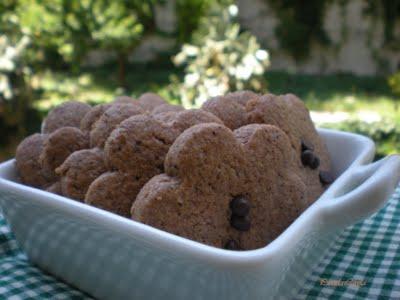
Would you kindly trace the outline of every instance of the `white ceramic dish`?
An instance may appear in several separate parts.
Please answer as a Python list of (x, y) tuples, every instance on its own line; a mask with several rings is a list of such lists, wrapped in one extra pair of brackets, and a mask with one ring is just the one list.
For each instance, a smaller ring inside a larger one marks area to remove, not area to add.
[(306, 273), (321, 257), (335, 236), (348, 226), (378, 210), (392, 193), (400, 178), (400, 156), (391, 156), (369, 165), (374, 155), (374, 143), (369, 139), (362, 136), (343, 132), (321, 129), (320, 133), (329, 148), (333, 163), (333, 172), (338, 178), (322, 196), (273, 242), (261, 249), (238, 252), (219, 249), (202, 244), (144, 225), (69, 199), (22, 185), (17, 182), (13, 160), (0, 164), (0, 205), (20, 245), (33, 263), (97, 298), (106, 299), (263, 299), (292, 296), (301, 285)]

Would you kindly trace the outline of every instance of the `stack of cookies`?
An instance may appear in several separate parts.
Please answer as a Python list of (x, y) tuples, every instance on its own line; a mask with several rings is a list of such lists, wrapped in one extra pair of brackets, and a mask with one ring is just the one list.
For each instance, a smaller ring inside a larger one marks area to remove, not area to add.
[(18, 146), (16, 154), (16, 167), (22, 183), (83, 202), (184, 237), (213, 246), (233, 250), (249, 250), (265, 246), (284, 230), (311, 204), (318, 198), (333, 180), (330, 171), (330, 158), (326, 147), (316, 130), (302, 101), (292, 94), (278, 96), (270, 94), (261, 95), (248, 91), (241, 91), (210, 99), (199, 109), (186, 110), (179, 106), (169, 104), (156, 94), (147, 93), (136, 99), (124, 96), (116, 98), (112, 103), (94, 106), (72, 101), (64, 103), (50, 111), (42, 126), (42, 132), (28, 137)]

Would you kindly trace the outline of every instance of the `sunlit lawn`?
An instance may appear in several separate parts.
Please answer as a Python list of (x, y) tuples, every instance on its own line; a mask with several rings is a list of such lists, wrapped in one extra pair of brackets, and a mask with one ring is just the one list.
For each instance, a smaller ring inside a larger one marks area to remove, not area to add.
[[(127, 87), (123, 88), (119, 87), (114, 68), (111, 66), (93, 69), (86, 69), (79, 73), (63, 72), (43, 72), (35, 75), (33, 82), (38, 92), (38, 101), (34, 104), (40, 111), (46, 111), (51, 107), (59, 103), (69, 99), (73, 99), (94, 104), (110, 101), (117, 95), (125, 94), (136, 97), (145, 92), (151, 91), (163, 94), (163, 91), (168, 84), (169, 78), (174, 72), (170, 66), (164, 67), (158, 67), (151, 64), (149, 65), (134, 65), (129, 67), (127, 71), (126, 83)], [(174, 73), (179, 73), (179, 70)]]
[[(371, 125), (361, 125), (335, 124), (327, 126), (373, 135), (375, 139), (380, 139), (378, 150), (380, 156), (391, 153), (400, 151), (400, 143), (398, 143), (397, 130), (400, 130), (400, 114), (399, 105), (400, 101), (391, 92), (384, 77), (360, 77), (349, 75), (296, 75), (279, 72), (268, 72), (266, 75), (269, 91), (276, 94), (289, 93), (294, 93), (304, 100), (309, 109), (313, 111), (338, 112), (345, 113), (353, 119), (361, 116), (369, 118), (378, 116), (382, 121)], [(85, 69), (79, 73), (56, 71), (51, 71), (35, 74), (33, 81), (36, 101), (34, 105), (44, 117), (49, 108), (69, 99), (73, 99), (93, 103), (100, 103), (110, 101), (118, 94), (127, 94), (135, 97), (147, 91), (157, 92), (164, 96), (168, 96), (166, 92), (170, 76), (182, 77), (183, 72), (174, 68), (170, 65), (153, 63), (148, 65), (132, 65), (128, 68), (127, 77), (127, 88), (123, 89), (118, 86), (114, 65), (93, 69)], [(11, 145), (1, 145), (0, 161), (13, 155), (16, 141)], [(41, 124), (28, 124), (34, 130), (38, 130)], [(376, 125), (384, 121), (386, 125), (383, 130)], [(378, 132), (373, 131), (375, 125)]]
[(340, 111), (355, 113), (362, 111), (368, 111), (376, 113), (385, 118), (391, 118), (399, 120), (400, 114), (400, 98), (396, 98), (391, 92), (387, 84), (385, 77), (360, 77), (349, 75), (291, 75), (283, 73), (269, 73), (267, 77), (272, 92), (279, 93), (291, 92), (296, 94), (304, 100), (310, 110), (335, 112)]
[[(296, 94), (305, 101), (310, 110), (335, 112), (340, 111), (355, 113), (362, 111), (368, 111), (376, 113), (383, 117), (399, 120), (400, 113), (399, 108), (400, 101), (391, 92), (384, 77), (360, 77), (349, 75), (295, 75), (278, 72), (270, 72), (265, 75), (269, 84), (268, 89), (273, 93), (278, 94), (291, 92)], [(46, 72), (37, 75), (34, 81), (40, 92), (38, 96), (41, 100), (36, 102), (36, 106), (42, 110), (47, 110), (49, 107), (70, 98), (93, 103), (109, 101), (117, 94), (126, 94), (137, 96), (149, 90), (163, 94), (169, 81), (169, 77), (174, 74), (178, 76), (182, 74), (179, 70), (173, 69), (168, 66), (161, 68), (154, 65), (134, 65), (128, 68), (126, 90), (119, 88), (115, 73), (111, 67), (105, 67), (94, 70), (87, 69), (80, 73), (76, 74), (61, 72)]]

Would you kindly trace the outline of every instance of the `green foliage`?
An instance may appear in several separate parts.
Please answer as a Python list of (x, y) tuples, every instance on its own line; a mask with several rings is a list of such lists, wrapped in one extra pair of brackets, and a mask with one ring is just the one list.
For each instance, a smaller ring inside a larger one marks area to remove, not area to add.
[[(25, 68), (21, 58), (24, 51), (29, 43), (29, 36), (22, 36), (20, 40), (15, 43), (13, 43), (9, 37), (5, 35), (0, 35), (0, 99), (3, 101), (8, 101), (20, 94), (19, 89), (20, 85), (25, 77), (29, 75), (30, 70), (26, 67)], [(16, 78), (18, 77), (24, 77), (22, 78)], [(14, 86), (13, 80), (15, 84)]]
[(231, 0), (176, 0), (177, 29), (177, 39), (178, 43), (186, 42), (190, 41), (191, 36), (194, 31), (198, 29), (199, 23), (202, 17), (206, 14), (213, 4), (217, 3), (222, 6), (226, 6), (234, 2)]
[(26, 60), (26, 56), (30, 43), (31, 39), (28, 32), (18, 26), (18, 17), (12, 12), (15, 5), (15, 1), (5, 1), (0, 4), (0, 23), (2, 27), (0, 34), (0, 148), (11, 154), (15, 151), (16, 142), (23, 136), (30, 133), (37, 128), (33, 124), (37, 124), (38, 116), (31, 108), (33, 97), (32, 91), (29, 84), (31, 75), (31, 70)]
[(348, 131), (368, 136), (373, 139), (376, 144), (376, 158), (380, 158), (390, 154), (400, 153), (400, 122), (387, 121), (368, 123), (357, 120), (351, 120), (335, 124), (324, 124), (321, 126), (341, 130)]
[(193, 43), (183, 45), (181, 52), (176, 55), (173, 60), (177, 66), (185, 65), (185, 75), (183, 83), (179, 86), (174, 85), (178, 90), (180, 100), (185, 107), (199, 106), (208, 98), (226, 93), (231, 90), (249, 89), (260, 90), (265, 90), (264, 72), (269, 63), (268, 52), (260, 48), (256, 38), (247, 32), (240, 32), (240, 25), (234, 21), (237, 13), (237, 8), (234, 4), (225, 9), (217, 5), (211, 9), (209, 13), (201, 19), (199, 28), (193, 35)]
[(400, 48), (400, 36), (396, 37), (395, 32), (395, 27), (400, 18), (400, 0), (366, 0), (367, 6), (366, 4), (365, 12), (366, 14), (383, 20), (384, 24), (384, 33), (385, 41), (386, 45), (389, 45), (398, 51)]
[(136, 45), (146, 30), (154, 29), (152, 22), (152, 8), (155, 1), (129, 1), (83, 0), (56, 0), (52, 1), (30, 0), (20, 0), (17, 8), (17, 12), (21, 19), (21, 25), (30, 29), (34, 35), (39, 46), (48, 47), (54, 47), (66, 61), (79, 60), (91, 49), (109, 49), (118, 52), (127, 52)]
[(177, 27), (177, 37), (179, 42), (187, 42), (190, 40), (191, 34), (198, 27), (200, 19), (208, 9), (211, 1), (203, 0), (177, 0), (176, 3)]
[(5, 129), (15, 134), (23, 134), (25, 122), (32, 99), (32, 95), (29, 83), (31, 71), (26, 61), (26, 52), (30, 43), (31, 39), (27, 31), (18, 27), (18, 17), (14, 14), (12, 9), (15, 7), (15, 1), (6, 1), (1, 3), (0, 8), (0, 23), (2, 26), (2, 31), (0, 34), (0, 145), (10, 136), (1, 132)]
[(266, 0), (269, 5), (273, 8), (279, 20), (279, 22), (276, 28), (276, 36), (282, 49), (284, 49), (296, 59), (304, 59), (308, 57), (312, 43), (318, 43), (322, 45), (326, 45), (330, 42), (323, 28), (323, 21), (324, 19), (326, 6), (332, 1), (328, 0), (311, 0), (307, 1), (293, 0)]
[(89, 51), (94, 50), (107, 50), (114, 54), (118, 61), (120, 85), (125, 86), (125, 67), (128, 56), (144, 36), (155, 30), (154, 19), (154, 4), (160, 1), (154, 0), (147, 1), (135, 0), (128, 1), (120, 0), (113, 1), (101, 0), (19, 0), (15, 10), (21, 22), (21, 27), (28, 28), (34, 37), (33, 44), (44, 57), (49, 52), (54, 52), (66, 62), (72, 66), (79, 66)]
[(393, 93), (399, 97), (400, 97), (400, 72), (397, 72), (388, 78), (388, 83), (391, 88)]

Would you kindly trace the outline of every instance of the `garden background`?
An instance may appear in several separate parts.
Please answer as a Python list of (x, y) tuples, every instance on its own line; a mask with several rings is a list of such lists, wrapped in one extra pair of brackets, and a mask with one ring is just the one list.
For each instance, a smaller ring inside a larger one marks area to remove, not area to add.
[(400, 151), (400, 0), (313, 0), (309, 1), (291, 0), (218, 0), (152, 0), (148, 1), (134, 0), (1, 0), (0, 5), (0, 161), (12, 157), (16, 146), (23, 137), (40, 130), (40, 121), (52, 107), (64, 101), (73, 99), (93, 104), (107, 102), (119, 95), (137, 97), (143, 92), (154, 91), (173, 103), (180, 103), (187, 107), (196, 107), (210, 97), (239, 89), (251, 89), (259, 92), (294, 93), (304, 100), (318, 126), (337, 128), (357, 132), (371, 136), (378, 143), (378, 157)]

